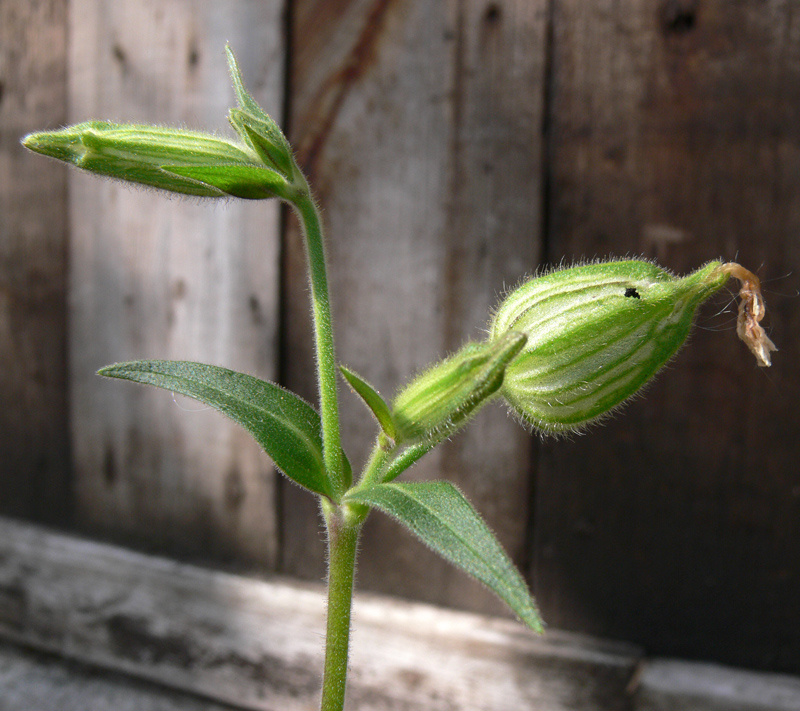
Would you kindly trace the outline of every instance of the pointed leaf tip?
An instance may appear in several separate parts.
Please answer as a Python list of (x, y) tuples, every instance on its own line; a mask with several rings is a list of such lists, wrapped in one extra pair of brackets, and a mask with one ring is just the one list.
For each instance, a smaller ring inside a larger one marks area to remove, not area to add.
[(270, 121), (268, 116), (253, 98), (246, 89), (241, 71), (239, 65), (230, 45), (226, 45), (226, 54), (230, 73), (237, 101), (240, 107), (247, 112), (251, 113), (255, 117), (264, 120)]
[(294, 159), (291, 147), (283, 132), (276, 122), (266, 113), (246, 89), (240, 67), (229, 45), (226, 49), (230, 73), (239, 109), (230, 109), (229, 120), (232, 126), (246, 144), (255, 151), (266, 164), (274, 168), (291, 182), (296, 179)]
[(348, 494), (347, 498), (378, 508), (396, 519), (408, 528), (434, 551), (490, 588), (516, 613), (525, 624), (538, 633), (543, 633), (544, 625), (525, 582), (491, 531), (471, 504), (455, 486), (448, 482), (421, 482), (385, 483)]
[(340, 370), (343, 376), (352, 389), (362, 400), (375, 417), (383, 432), (393, 442), (397, 436), (396, 429), (389, 406), (377, 391), (367, 381), (344, 365), (339, 365)]

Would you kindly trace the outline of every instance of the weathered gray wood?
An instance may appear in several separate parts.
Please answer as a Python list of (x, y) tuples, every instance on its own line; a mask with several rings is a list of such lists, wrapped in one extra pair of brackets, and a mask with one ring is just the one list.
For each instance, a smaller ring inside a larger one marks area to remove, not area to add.
[(66, 393), (66, 174), (64, 168), (35, 158), (20, 146), (20, 137), (35, 129), (60, 126), (66, 119), (66, 4), (60, 0), (4, 1), (0, 5), (0, 512), (52, 522), (63, 522), (69, 514), (69, 464)]
[(792, 676), (751, 672), (709, 664), (693, 663), (677, 660), (657, 659), (647, 663), (636, 686), (634, 711), (800, 711), (800, 678)]
[[(105, 363), (142, 358), (168, 358), (208, 362), (270, 378), (275, 376), (278, 288), (278, 206), (273, 203), (225, 204), (176, 199), (75, 173), (71, 187), (71, 394), (78, 519), (83, 529), (165, 551), (209, 555), (247, 563), (274, 564), (277, 552), (274, 481), (269, 462), (245, 432), (217, 413), (164, 392), (148, 391), (94, 377), (94, 371)], [(116, 3), (103, 0), (79, 0), (72, 3), (70, 85), (72, 121), (97, 118), (225, 131), (227, 110), (234, 102), (224, 56), (225, 41), (232, 43), (254, 96), (280, 117), (284, 58), (280, 3), (202, 1)]]
[[(458, 440), (445, 460), (434, 456), (414, 475), (436, 476), (462, 467), (485, 477), (460, 481), (520, 561), (524, 518), (532, 517), (535, 588), (552, 623), (645, 642), (659, 653), (687, 653), (774, 668), (798, 668), (800, 536), (797, 415), (800, 300), (794, 298), (800, 272), (800, 193), (798, 16), (791, 3), (711, 0), (661, 3), (557, 0), (553, 5), (551, 92), (536, 78), (546, 49), (540, 3), (410, 3), (294, 2), (294, 129), (330, 222), (339, 325), (356, 335), (341, 340), (342, 358), (388, 393), (413, 370), (458, 344), (461, 328), (478, 328), (488, 293), (536, 260), (540, 222), (546, 227), (550, 259), (642, 252), (682, 271), (719, 254), (764, 269), (773, 336), (781, 349), (770, 372), (757, 372), (726, 321), (710, 318), (725, 298), (706, 310), (691, 345), (647, 395), (612, 424), (574, 441), (545, 444), (533, 512), (517, 468), (526, 441), (508, 433), (499, 409)], [(262, 456), (238, 442), (216, 413), (183, 411), (167, 396), (93, 378), (93, 369), (111, 360), (155, 356), (201, 358), (268, 376), (273, 375), (277, 243), (257, 237), (272, 208), (257, 205), (252, 212), (173, 201), (74, 176), (73, 375), (81, 526), (142, 544), (272, 563), (276, 556), (270, 477)], [(64, 3), (5, 0), (0, 6), (0, 195), (0, 366), (2, 397), (0, 509), (56, 519), (67, 510), (67, 445), (59, 436), (66, 396), (59, 382), (64, 334), (61, 168), (18, 149), (19, 134), (63, 122)], [(230, 100), (220, 45), (233, 40), (250, 84), (268, 108), (278, 107), (282, 22), (273, 3), (73, 2), (73, 121), (95, 116), (220, 128)], [(485, 608), (490, 600), (375, 515), (361, 584)], [(287, 332), (281, 347), (291, 384), (313, 398), (306, 298), (296, 233), (288, 248)], [(285, 570), (321, 578), (322, 546), (313, 499), (292, 488), (286, 496)], [(521, 204), (501, 173), (511, 163), (513, 177), (537, 168), (540, 97), (548, 97), (545, 213), (540, 216), (532, 187)], [(344, 393), (350, 447), (373, 427), (359, 404)], [(506, 151), (497, 143), (519, 115), (531, 115), (527, 143)], [(481, 490), (492, 483), (482, 459), (505, 456), (500, 500)], [(493, 215), (517, 239), (509, 256), (499, 236), (482, 253)], [(500, 158), (482, 180), (470, 176), (484, 145)], [(205, 327), (225, 322), (231, 330), (211, 348)], [(355, 159), (348, 152), (362, 138), (371, 147)], [(191, 234), (166, 238), (177, 224), (189, 224)], [(241, 482), (232, 472), (239, 451)], [(517, 27), (530, 41), (507, 35)]]
[[(280, 580), (257, 581), (138, 554), (122, 549), (55, 534), (0, 518), (0, 635), (84, 663), (115, 670), (248, 709), (314, 709), (318, 693), (324, 601), (320, 586)], [(356, 596), (349, 710), (427, 709), (581, 711), (631, 708), (640, 711), (795, 711), (800, 708), (800, 678), (660, 658), (642, 661), (636, 648), (553, 631), (539, 639), (514, 622), (369, 595)], [(0, 645), (0, 708), (81, 708), (92, 709), (113, 699), (117, 708), (177, 709), (206, 708), (173, 693), (157, 691), (129, 680), (16, 653)]]
[[(123, 549), (52, 534), (39, 529), (0, 519), (0, 636), (90, 663), (253, 710), (308, 711), (316, 707), (322, 661), (324, 598), (321, 587), (280, 580), (258, 581), (137, 554)], [(547, 711), (626, 710), (625, 688), (637, 663), (636, 649), (553, 632), (540, 639), (515, 622), (372, 596), (356, 596), (348, 709), (352, 711), (456, 711), (517, 711), (536, 708)]]
[[(545, 56), (545, 2), (362, 2), (331, 3), (306, 0), (294, 4), (292, 80), (292, 137), (321, 202), (326, 220), (339, 357), (389, 396), (418, 371), (456, 349), (464, 340), (481, 338), (498, 291), (535, 268), (539, 253), (542, 96)], [(490, 525), (518, 561), (524, 557), (530, 438), (496, 406), (481, 414), (467, 432), (423, 460), (410, 476), (424, 478), (446, 475), (478, 502)], [(501, 609), (489, 592), (469, 581), (382, 516), (375, 515), (366, 525), (360, 574), (362, 587), (482, 610)], [(296, 229), (289, 240), (287, 378), (291, 385), (313, 397), (313, 374), (301, 248)], [(322, 545), (308, 546), (318, 527), (314, 504), (290, 486), (285, 493), (284, 570), (309, 577), (322, 575)], [(361, 403), (345, 391), (342, 395), (344, 444), (359, 464), (375, 436), (375, 424)]]
[(162, 711), (230, 711), (230, 707), (143, 682), (118, 674), (110, 673), (52, 656), (21, 649), (5, 643), (0, 643), (0, 711), (20, 711), (28, 709), (41, 711)]
[(545, 618), (555, 625), (642, 643), (653, 653), (697, 657), (773, 670), (800, 671), (800, 481), (797, 464), (800, 333), (800, 303), (796, 297), (800, 271), (800, 114), (800, 17), (794, 4), (750, 1), (663, 2), (558, 0), (554, 5), (548, 216), (550, 260), (632, 253), (654, 257), (681, 273), (722, 255), (758, 270), (765, 283), (770, 328), (780, 350), (771, 369), (760, 371), (734, 335), (732, 311), (715, 318), (731, 297), (723, 293), (703, 310), (690, 344), (647, 393), (610, 424), (572, 441), (546, 444), (537, 483), (535, 579)]

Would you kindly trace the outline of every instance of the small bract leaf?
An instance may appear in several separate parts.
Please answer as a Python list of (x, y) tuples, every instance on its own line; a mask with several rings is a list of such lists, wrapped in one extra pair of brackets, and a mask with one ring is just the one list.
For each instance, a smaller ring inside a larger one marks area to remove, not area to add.
[(295, 176), (295, 168), (290, 145), (275, 122), (266, 123), (254, 117), (243, 110), (231, 109), (229, 113), (229, 122), (250, 148), (268, 165), (272, 167), (283, 175), (291, 182)]
[(254, 117), (268, 123), (273, 121), (272, 120), (249, 93), (245, 88), (242, 74), (230, 45), (226, 45), (225, 50), (235, 94), (240, 107)]
[(353, 371), (340, 364), (340, 370), (350, 386), (359, 395), (375, 417), (387, 437), (393, 441), (396, 437), (396, 430), (389, 407), (378, 392), (365, 380)]
[(291, 181), (294, 177), (294, 164), (291, 147), (277, 123), (264, 111), (246, 89), (240, 69), (230, 46), (226, 46), (226, 53), (235, 93), (241, 110), (231, 109), (229, 116), (231, 124), (244, 141), (258, 153), (265, 162), (271, 164)]
[(288, 199), (291, 191), (285, 179), (275, 171), (265, 168), (247, 165), (197, 166), (176, 166), (166, 165), (161, 169), (168, 173), (188, 178), (218, 189), (224, 193), (236, 197), (246, 199), (262, 199), (275, 197)]
[(537, 632), (543, 632), (543, 623), (525, 582), (495, 537), (470, 503), (456, 487), (448, 482), (397, 482), (380, 484), (348, 494), (347, 498), (378, 508), (401, 522), (437, 553), (489, 587), (530, 627)]
[(320, 417), (314, 408), (296, 395), (276, 384), (220, 367), (198, 363), (177, 361), (144, 360), (106, 366), (97, 372), (101, 375), (151, 385), (188, 396), (215, 408), (248, 430), (284, 474), (301, 486), (313, 492), (327, 496), (332, 496), (332, 489), (323, 465)]

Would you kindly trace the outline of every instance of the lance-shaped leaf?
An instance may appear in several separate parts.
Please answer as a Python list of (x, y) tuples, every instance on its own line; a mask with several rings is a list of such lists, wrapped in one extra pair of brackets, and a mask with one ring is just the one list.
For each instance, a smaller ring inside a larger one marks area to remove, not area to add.
[(375, 507), (394, 517), (413, 532), (433, 550), (489, 587), (530, 627), (537, 632), (543, 632), (543, 624), (533, 600), (523, 579), (497, 540), (472, 505), (455, 486), (448, 482), (397, 482), (380, 484), (364, 490), (351, 492), (347, 498)]
[(192, 362), (149, 360), (113, 364), (98, 371), (100, 375), (151, 385), (191, 397), (215, 408), (248, 430), (282, 472), (298, 484), (318, 494), (332, 496), (332, 491), (323, 463), (320, 417), (313, 407), (293, 393), (273, 383), (220, 367)]
[(340, 364), (340, 369), (345, 379), (355, 392), (359, 395), (375, 417), (386, 437), (393, 441), (396, 439), (396, 429), (389, 406), (375, 389), (365, 380), (353, 371)]

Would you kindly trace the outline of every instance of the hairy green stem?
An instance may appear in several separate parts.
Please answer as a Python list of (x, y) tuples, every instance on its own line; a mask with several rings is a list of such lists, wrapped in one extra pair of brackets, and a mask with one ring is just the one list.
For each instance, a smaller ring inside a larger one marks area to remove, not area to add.
[(309, 190), (303, 190), (291, 203), (297, 212), (304, 232), (306, 253), (309, 269), (313, 317), (315, 332), (316, 354), (322, 428), (324, 463), (338, 499), (352, 483), (346, 479), (342, 458), (337, 388), (337, 378), (332, 321), (327, 278), (323, 230), (318, 210)]
[(320, 711), (342, 711), (344, 706), (348, 660), (351, 612), (358, 539), (366, 511), (353, 508), (347, 505), (337, 506), (323, 500), (323, 510), (327, 528), (328, 546), (328, 591), (326, 647), (322, 693)]
[(356, 491), (366, 489), (376, 484), (390, 482), (413, 465), (423, 456), (436, 446), (436, 442), (425, 442), (412, 445), (406, 448), (397, 454), (398, 446), (388, 450), (382, 449), (380, 440), (375, 446), (365, 467), (363, 475), (358, 483), (351, 491)]
[(365, 488), (379, 482), (381, 474), (386, 463), (393, 452), (394, 448), (388, 451), (383, 449), (379, 440), (375, 445), (366, 464), (365, 463), (363, 474), (357, 485), (358, 489)]
[(409, 468), (425, 455), (433, 449), (440, 442), (421, 442), (408, 447), (397, 456), (382, 473), (381, 482), (387, 482), (392, 481)]

